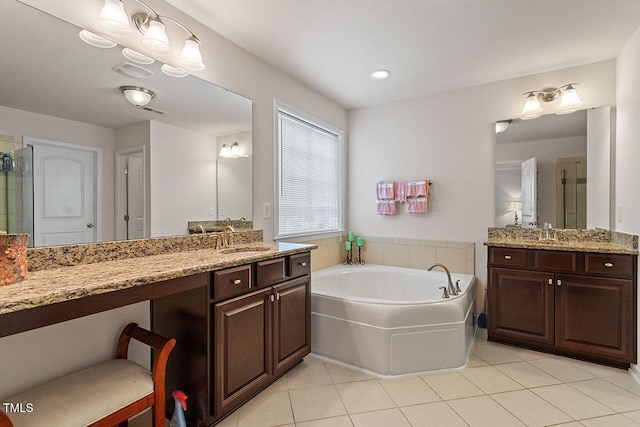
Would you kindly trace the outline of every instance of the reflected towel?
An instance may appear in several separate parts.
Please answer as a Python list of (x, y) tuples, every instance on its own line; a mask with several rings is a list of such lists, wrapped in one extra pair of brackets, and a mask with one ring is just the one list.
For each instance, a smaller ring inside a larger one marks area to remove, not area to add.
[(379, 181), (377, 184), (377, 200), (394, 200), (396, 193), (396, 186), (395, 182), (389, 181)]
[(425, 197), (429, 194), (428, 181), (424, 180), (416, 180), (412, 181), (407, 181), (407, 189), (406, 194), (407, 198), (412, 197)]
[(419, 197), (417, 198), (413, 198), (407, 199), (405, 205), (405, 209), (407, 213), (427, 213), (427, 197)]
[(402, 203), (406, 201), (407, 193), (407, 181), (401, 181), (397, 183), (396, 194), (396, 201), (400, 202)]
[(396, 213), (396, 202), (392, 200), (377, 200), (377, 214), (382, 215), (395, 215)]

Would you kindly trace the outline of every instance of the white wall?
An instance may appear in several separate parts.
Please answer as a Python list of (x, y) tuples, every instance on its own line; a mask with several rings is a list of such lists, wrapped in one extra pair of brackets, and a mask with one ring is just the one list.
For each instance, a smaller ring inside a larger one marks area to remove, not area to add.
[(207, 135), (174, 126), (152, 121), (150, 136), (150, 164), (151, 200), (149, 208), (151, 221), (150, 237), (188, 234), (187, 221), (207, 217), (210, 208), (215, 214), (216, 202), (216, 161), (217, 157), (215, 140)]
[(615, 149), (615, 138), (614, 134), (615, 122), (614, 108), (610, 107), (597, 108), (587, 111), (587, 184), (587, 228), (613, 228), (613, 214), (615, 202), (612, 181), (615, 170), (611, 168), (611, 156)]
[[(617, 65), (617, 91), (615, 161), (616, 166), (615, 189), (615, 195), (616, 205), (621, 208), (621, 218), (616, 218), (614, 222), (617, 231), (635, 234), (640, 234), (640, 193), (637, 188), (640, 181), (640, 169), (638, 165), (640, 161), (640, 111), (640, 59), (640, 28), (632, 37), (618, 56)], [(640, 338), (638, 342), (640, 349)]]
[[(348, 152), (348, 227), (361, 235), (475, 242), (476, 258), (476, 273), (482, 286), (486, 283), (486, 246), (487, 227), (494, 225), (495, 121), (519, 116), (524, 100), (523, 93), (529, 90), (561, 85), (571, 81), (580, 82), (579, 91), (585, 108), (615, 104), (615, 61), (611, 60), (583, 66), (493, 83), (375, 107), (358, 109), (350, 112)], [(375, 196), (375, 182), (382, 179), (401, 180), (424, 177), (433, 181), (428, 213), (423, 215), (409, 215), (404, 213), (388, 217), (376, 215)]]

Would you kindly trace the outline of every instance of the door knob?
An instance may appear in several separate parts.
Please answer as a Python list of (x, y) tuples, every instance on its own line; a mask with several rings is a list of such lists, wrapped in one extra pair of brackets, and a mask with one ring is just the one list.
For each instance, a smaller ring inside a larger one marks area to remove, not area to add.
[(90, 223), (88, 225), (87, 223), (87, 228), (93, 228), (94, 226), (94, 224)]

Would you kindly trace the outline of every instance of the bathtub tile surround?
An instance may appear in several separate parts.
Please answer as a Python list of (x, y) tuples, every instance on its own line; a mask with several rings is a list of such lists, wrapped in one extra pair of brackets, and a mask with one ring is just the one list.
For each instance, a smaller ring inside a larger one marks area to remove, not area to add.
[[(144, 239), (58, 246), (35, 248), (29, 248), (27, 252), (29, 271), (35, 271), (46, 270), (60, 267), (80, 265), (148, 256), (202, 249), (215, 249), (216, 239), (221, 237), (220, 232), (204, 235), (175, 236)], [(235, 232), (234, 239), (234, 244), (243, 244), (263, 241), (263, 235), (262, 230), (252, 230)]]
[[(417, 376), (394, 380), (383, 380), (364, 375), (313, 357), (308, 357), (281, 380), (219, 424), (219, 427), (277, 426), (281, 425), (306, 427), (337, 426), (373, 427), (380, 426), (432, 426), (445, 427), (482, 426), (539, 426), (552, 425), (623, 426), (640, 425), (640, 388), (625, 371), (538, 352), (514, 348), (486, 341), (486, 336), (478, 336), (473, 348), (474, 360), (483, 367), (467, 367), (461, 370)], [(500, 353), (508, 355), (503, 360), (491, 361), (482, 359), (481, 355), (491, 355)], [(352, 391), (371, 393), (360, 399), (368, 402), (353, 402)], [(516, 390), (503, 391), (496, 385), (508, 383)], [(278, 413), (268, 410), (267, 402), (277, 403)], [(303, 371), (308, 384), (297, 381)], [(571, 377), (562, 376), (567, 372), (573, 372)]]

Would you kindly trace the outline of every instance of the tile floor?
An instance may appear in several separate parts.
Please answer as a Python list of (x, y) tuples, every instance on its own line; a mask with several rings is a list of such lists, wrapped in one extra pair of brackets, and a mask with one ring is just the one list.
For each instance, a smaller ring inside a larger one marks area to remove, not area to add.
[(276, 426), (316, 427), (489, 426), (607, 426), (640, 426), (640, 387), (626, 371), (485, 341), (487, 331), (480, 328), (469, 366), (465, 370), (388, 380), (382, 380), (308, 356), (305, 361), (220, 423), (219, 427), (259, 427)]

